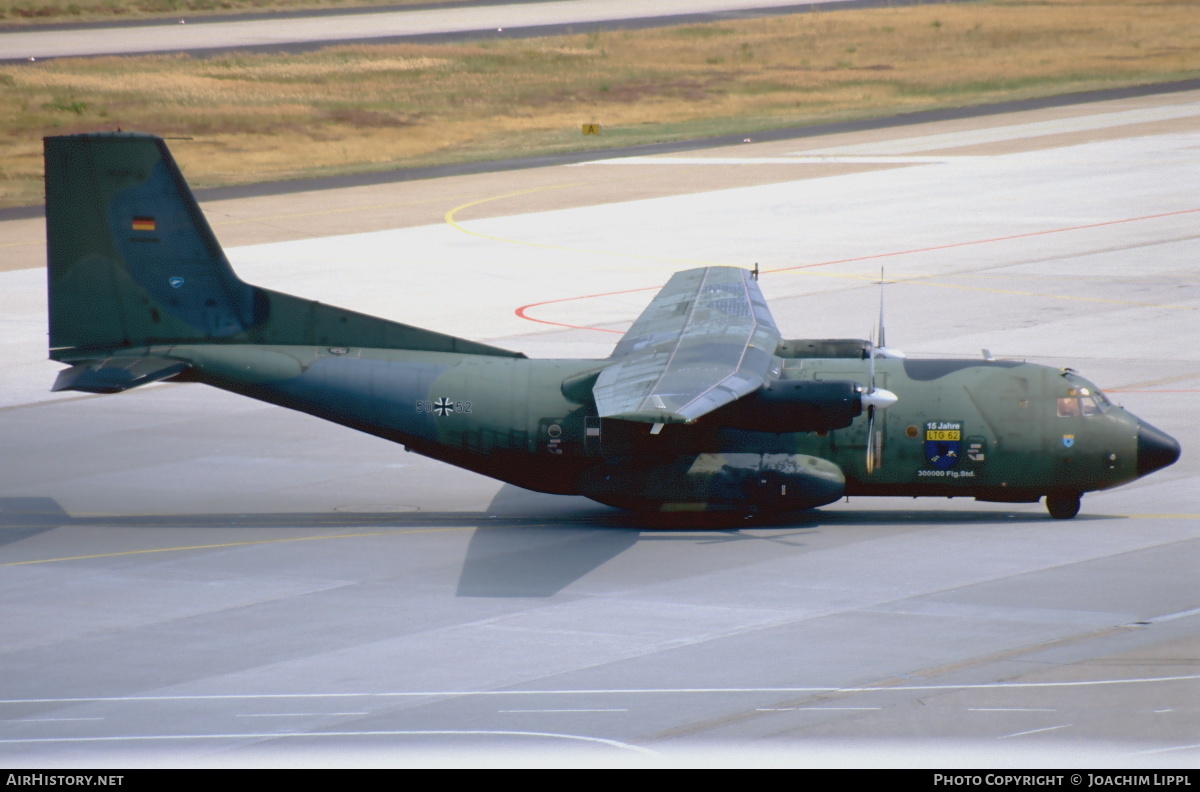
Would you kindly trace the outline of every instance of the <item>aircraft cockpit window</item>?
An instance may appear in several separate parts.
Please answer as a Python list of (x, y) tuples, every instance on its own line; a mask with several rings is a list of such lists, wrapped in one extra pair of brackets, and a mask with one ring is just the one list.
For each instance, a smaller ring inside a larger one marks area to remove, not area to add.
[(1080, 415), (1079, 401), (1077, 397), (1067, 397), (1057, 399), (1057, 413), (1058, 417), (1076, 417)]
[(1101, 394), (1088, 388), (1073, 388), (1068, 391), (1068, 397), (1057, 399), (1057, 416), (1064, 417), (1093, 416), (1104, 412), (1110, 405), (1107, 399)]

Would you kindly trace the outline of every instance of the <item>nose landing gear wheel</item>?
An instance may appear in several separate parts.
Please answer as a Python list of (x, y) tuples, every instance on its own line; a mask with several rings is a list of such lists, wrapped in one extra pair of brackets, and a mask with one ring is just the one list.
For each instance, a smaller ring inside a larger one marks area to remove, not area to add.
[(1080, 495), (1075, 493), (1063, 494), (1046, 495), (1045, 505), (1051, 517), (1055, 519), (1069, 519), (1074, 517), (1078, 514), (1081, 503)]

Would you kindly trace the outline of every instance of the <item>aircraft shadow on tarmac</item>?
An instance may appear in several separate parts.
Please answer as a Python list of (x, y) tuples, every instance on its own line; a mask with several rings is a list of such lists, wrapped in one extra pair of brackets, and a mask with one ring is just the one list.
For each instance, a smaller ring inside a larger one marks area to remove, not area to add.
[[(543, 495), (504, 484), (485, 511), (417, 511), (233, 513), (203, 513), (179, 515), (130, 514), (70, 515), (51, 497), (0, 497), (0, 547), (61, 527), (257, 528), (402, 529), (435, 528), (441, 526), (475, 526), (458, 579), (457, 597), (550, 597), (642, 541), (781, 541), (792, 545), (797, 532), (842, 526), (1014, 525), (1048, 520), (1042, 512), (998, 510), (961, 511), (933, 510), (815, 510), (751, 519), (729, 516), (693, 514), (649, 517), (603, 507), (581, 498)], [(757, 533), (764, 529), (788, 530), (788, 535)], [(1101, 515), (1080, 515), (1077, 520), (1112, 519)]]

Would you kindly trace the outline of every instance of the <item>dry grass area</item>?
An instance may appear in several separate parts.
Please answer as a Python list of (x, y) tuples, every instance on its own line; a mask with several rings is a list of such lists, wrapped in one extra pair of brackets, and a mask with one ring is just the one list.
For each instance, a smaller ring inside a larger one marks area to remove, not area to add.
[(198, 17), (231, 14), (260, 13), (337, 8), (422, 5), (432, 3), (464, 3), (470, 0), (0, 0), (0, 26), (23, 26), (43, 24), (179, 17)]
[[(40, 136), (120, 127), (194, 139), (173, 145), (190, 179), (198, 185), (239, 183), (704, 136), (1200, 76), (1200, 30), (1192, 0), (987, 0), (978, 3), (819, 13), (653, 30), (463, 44), (336, 47), (308, 54), (70, 59), (0, 67), (0, 206), (37, 203), (41, 192)], [(580, 123), (603, 123), (602, 137), (581, 137)]]

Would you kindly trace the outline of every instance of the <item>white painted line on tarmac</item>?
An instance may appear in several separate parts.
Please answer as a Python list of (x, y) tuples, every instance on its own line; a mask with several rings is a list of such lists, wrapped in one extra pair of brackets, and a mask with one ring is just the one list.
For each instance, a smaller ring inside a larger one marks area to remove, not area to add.
[(1200, 615), (1200, 608), (1194, 608), (1189, 610), (1168, 614), (1163, 616), (1153, 617), (1148, 620), (1152, 623), (1159, 623), (1193, 616)]
[(1200, 115), (1200, 103), (1188, 103), (1094, 114), (1074, 117), (956, 132), (942, 133), (883, 141), (822, 148), (797, 153), (809, 154), (838, 154), (893, 155), (1015, 140), (1057, 134), (1080, 132), (1133, 124), (1149, 123), (1191, 117)]
[(756, 711), (766, 712), (805, 711), (877, 711), (882, 710), (882, 707), (853, 707), (847, 706), (845, 707), (795, 707), (773, 708), (756, 708)]
[(84, 743), (155, 742), (287, 738), (409, 736), (523, 737), (591, 743), (657, 756), (655, 751), (610, 739), (580, 735), (540, 732), (500, 730), (389, 730), (385, 731), (357, 731), (238, 733), (211, 734), (148, 735), (43, 738), (26, 738), (0, 739), (0, 744), (65, 743)]
[(322, 713), (318, 712), (298, 713), (269, 713), (247, 714), (237, 714), (236, 717), (309, 717), (332, 716), (345, 716), (366, 715), (369, 713), (365, 712), (338, 712)]
[(941, 164), (953, 161), (993, 159), (986, 156), (876, 156), (799, 155), (782, 157), (667, 157), (645, 156), (605, 159), (569, 164), (568, 168), (590, 165), (733, 165), (826, 164)]
[(498, 710), (497, 713), (588, 713), (611, 712), (628, 712), (628, 708), (594, 708), (590, 709), (518, 709)]
[(967, 711), (976, 712), (1055, 712), (1058, 710), (1051, 708), (1021, 708), (1019, 707), (1005, 708), (996, 707), (998, 708), (967, 708)]
[(1023, 736), (1066, 728), (1071, 726), (1074, 724), (1063, 724), (1057, 726), (1047, 727), (1025, 731), (1015, 733), (1002, 736), (997, 739), (1003, 739)]
[(1137, 752), (1133, 755), (1148, 755), (1172, 752), (1174, 751), (1195, 750), (1200, 749), (1200, 743), (1195, 743), (1178, 746), (1174, 746), (1165, 748), (1154, 749)]
[(476, 697), (562, 695), (568, 696), (589, 695), (645, 695), (843, 693), (889, 693), (919, 691), (969, 690), (1008, 690), (1088, 687), (1200, 681), (1200, 673), (1174, 676), (1054, 682), (954, 684), (936, 685), (908, 685), (885, 687), (826, 687), (806, 686), (784, 687), (660, 688), (561, 689), (402, 691), (302, 693), (192, 694), (170, 695), (73, 697), (57, 698), (0, 699), (0, 704), (52, 704), (106, 702), (137, 702), (304, 699)]

